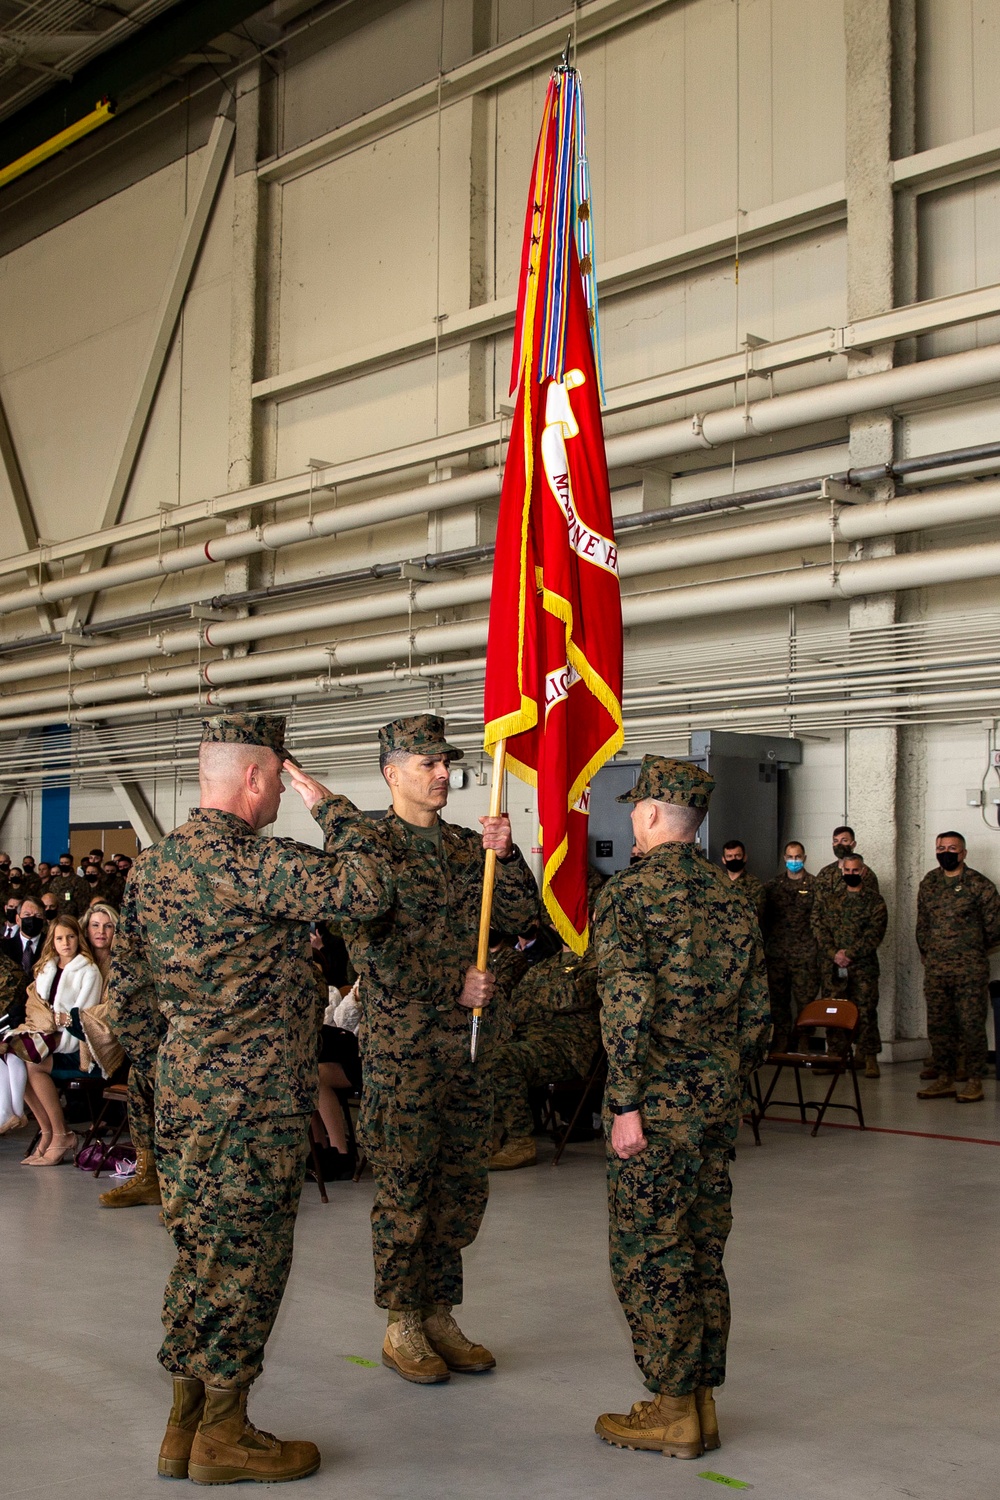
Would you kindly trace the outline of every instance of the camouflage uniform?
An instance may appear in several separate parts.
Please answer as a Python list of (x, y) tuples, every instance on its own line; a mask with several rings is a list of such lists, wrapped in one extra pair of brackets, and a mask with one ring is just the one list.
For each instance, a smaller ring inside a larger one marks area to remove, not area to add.
[[(817, 899), (827, 896), (837, 891), (843, 879), (840, 861), (836, 859), (821, 868), (815, 877)], [(874, 872), (865, 865), (861, 889), (867, 892), (878, 893), (880, 889), (878, 879)], [(854, 857), (863, 857), (853, 851)]]
[(93, 894), (87, 881), (73, 872), (63, 873), (61, 869), (57, 869), (49, 880), (48, 893), (56, 897), (59, 912), (81, 918), (86, 911), (92, 899)]
[[(647, 1147), (629, 1160), (620, 1160), (608, 1143), (611, 1272), (630, 1327), (636, 1361), (651, 1392), (679, 1396), (723, 1383), (730, 1310), (722, 1257), (731, 1224), (729, 1162), (734, 1153), (743, 1082), (763, 1057), (768, 1028), (768, 1001), (759, 929), (744, 900), (733, 893), (728, 879), (687, 843), (666, 843), (653, 848), (640, 862), (612, 877), (598, 899), (595, 923), (602, 1026), (609, 1067), (605, 1113), (640, 1105)], [(704, 807), (714, 782), (693, 765), (646, 756), (637, 786), (621, 800), (639, 801), (646, 797)]]
[(20, 966), (5, 954), (0, 952), (0, 1017), (7, 1017), (0, 1029), (0, 1038), (5, 1031), (22, 1024), (25, 1019), (25, 1006), (28, 978)]
[(985, 1025), (989, 973), (988, 950), (1000, 941), (1000, 893), (988, 878), (968, 866), (951, 879), (938, 867), (924, 876), (919, 888), (916, 939), (924, 965), (924, 992), (926, 1001), (928, 1033), (935, 1063), (943, 1076), (954, 1077), (961, 1055), (971, 1079), (988, 1075)]
[(745, 868), (733, 881), (725, 870), (723, 874), (733, 893), (745, 900), (753, 909), (759, 924), (763, 922), (766, 898), (766, 886), (759, 879)]
[(805, 871), (800, 880), (792, 880), (784, 871), (766, 885), (763, 929), (774, 1041), (774, 1045), (785, 1045), (802, 1008), (816, 997), (819, 986), (818, 951), (811, 924), (816, 890), (816, 879)]
[(530, 968), (515, 989), (512, 1002), (513, 1036), (496, 1047), (493, 1058), (494, 1141), (499, 1144), (505, 1137), (514, 1139), (532, 1136), (534, 1126), (528, 1091), (531, 1086), (588, 1076), (600, 1038), (600, 1029), (596, 966), (592, 951), (580, 957), (562, 952)]
[[(112, 959), (109, 1022), (136, 1068), (136, 1089), (155, 1077), (155, 1148), (166, 1222), (178, 1252), (163, 1301), (165, 1339), (158, 1358), (169, 1371), (220, 1387), (244, 1387), (257, 1375), (290, 1267), (293, 1229), (317, 1087), (318, 999), (310, 959), (307, 922), (337, 917), (346, 903), (358, 916), (376, 911), (373, 896), (354, 872), (345, 875), (335, 859), (291, 840), (259, 837), (242, 819), (225, 811), (197, 808), (187, 823), (138, 856), (130, 873)], [(209, 721), (205, 737), (282, 748), (285, 720), (268, 715), (236, 715)]]
[[(475, 1240), (487, 1202), (492, 1109), (489, 1062), (496, 1026), (489, 1006), (485, 1012), (478, 1064), (470, 1062), (470, 1012), (457, 1004), (467, 969), (475, 963), (484, 866), (481, 834), (440, 820), (434, 828), (414, 828), (390, 811), (383, 820), (364, 820), (347, 799), (335, 799), (337, 816), (326, 822), (329, 849), (365, 853), (383, 881), (383, 898), (376, 917), (341, 921), (341, 931), (360, 979), (359, 995), (363, 1016), (359, 1039), (365, 1071), (360, 1136), (373, 1168), (376, 1190), (372, 1219), (376, 1304), (398, 1313), (462, 1302), (462, 1249)], [(498, 862), (493, 918), (497, 930), (523, 933), (538, 920), (537, 889), (528, 866), (516, 849), (506, 864)], [(445, 743), (443, 722), (432, 715), (392, 723), (380, 732), (383, 746), (420, 754), (461, 754)]]
[[(820, 986), (823, 994), (852, 1001), (859, 1009), (859, 1027), (855, 1049), (864, 1057), (877, 1057), (882, 1045), (878, 1024), (879, 972), (877, 950), (885, 935), (888, 917), (886, 903), (877, 890), (864, 884), (852, 890), (839, 874), (839, 884), (817, 898), (813, 909), (812, 926), (820, 956)], [(842, 949), (851, 960), (845, 978), (839, 975), (833, 956)]]

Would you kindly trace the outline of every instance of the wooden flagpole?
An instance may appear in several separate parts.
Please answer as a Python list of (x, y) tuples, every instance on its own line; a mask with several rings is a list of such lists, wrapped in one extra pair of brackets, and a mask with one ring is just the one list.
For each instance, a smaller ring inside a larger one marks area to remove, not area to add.
[[(486, 850), (483, 888), (476, 967), (481, 972), (486, 972), (488, 968), (490, 932), (497, 856), (495, 850)], [(506, 739), (500, 739), (495, 746), (493, 760), (493, 776), (489, 812), (489, 817), (499, 817), (502, 811), (506, 750)], [(470, 1051), (471, 1060), (475, 1063), (477, 1056), (482, 1013), (482, 1007), (474, 1007), (472, 1013)]]

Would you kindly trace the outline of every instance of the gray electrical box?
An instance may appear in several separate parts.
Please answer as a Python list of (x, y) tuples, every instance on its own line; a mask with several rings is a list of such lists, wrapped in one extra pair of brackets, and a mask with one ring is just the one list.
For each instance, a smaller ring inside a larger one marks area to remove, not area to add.
[[(721, 864), (723, 843), (736, 838), (746, 844), (749, 869), (764, 881), (772, 878), (777, 869), (780, 826), (779, 792), (781, 771), (801, 762), (801, 743), (793, 739), (715, 731), (693, 731), (688, 756), (682, 757), (707, 770), (717, 781), (708, 814), (699, 832), (699, 845), (710, 860)], [(612, 760), (595, 775), (591, 788), (589, 827), (589, 861), (605, 876), (628, 866), (632, 845), (631, 804), (619, 804), (615, 798), (635, 785), (641, 763), (639, 759)]]

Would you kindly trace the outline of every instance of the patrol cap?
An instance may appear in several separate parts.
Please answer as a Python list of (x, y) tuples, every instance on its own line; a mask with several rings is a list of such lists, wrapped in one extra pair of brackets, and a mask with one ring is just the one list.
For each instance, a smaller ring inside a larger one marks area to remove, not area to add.
[(204, 721), (202, 743), (225, 743), (264, 747), (272, 750), (283, 760), (288, 760), (296, 765), (300, 764), (285, 746), (286, 716), (264, 713), (237, 713), (214, 716)]
[(444, 719), (439, 716), (424, 714), (397, 719), (379, 728), (379, 739), (380, 753), (384, 755), (397, 751), (424, 756), (447, 755), (453, 759), (463, 759), (463, 751), (446, 740)]
[(681, 761), (647, 754), (643, 759), (637, 782), (633, 788), (616, 799), (620, 803), (637, 803), (646, 799), (653, 799), (671, 804), (699, 808), (707, 808), (715, 782), (713, 777), (690, 761)]

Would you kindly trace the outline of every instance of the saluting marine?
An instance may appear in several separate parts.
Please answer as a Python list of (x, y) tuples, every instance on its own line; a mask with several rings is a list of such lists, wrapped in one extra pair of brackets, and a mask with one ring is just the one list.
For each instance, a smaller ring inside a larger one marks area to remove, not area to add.
[(602, 1028), (608, 1059), (606, 1102), (611, 1269), (614, 1286), (630, 1326), (635, 1360), (654, 1399), (634, 1404), (629, 1414), (605, 1413), (597, 1421), (597, 1435), (616, 1445), (691, 1459), (720, 1444), (713, 1389), (724, 1382), (731, 1305), (722, 1260), (731, 1223), (729, 1162), (734, 1150), (745, 1081), (764, 1056), (769, 1017), (764, 958), (757, 919), (723, 874), (700, 855), (693, 841), (707, 810), (714, 779), (692, 764), (646, 755), (634, 789), (617, 800), (632, 803), (633, 836), (643, 859), (610, 879), (598, 899), (595, 924)]
[[(178, 1254), (165, 1291), (160, 1361), (174, 1378), (174, 1398), (158, 1464), (160, 1474), (207, 1483), (300, 1478), (319, 1467), (319, 1451), (308, 1441), (281, 1441), (256, 1429), (246, 1418), (246, 1400), (281, 1301), (291, 1262), (292, 1238), (317, 1090), (318, 997), (310, 959), (308, 922), (376, 912), (379, 884), (366, 884), (364, 861), (349, 865), (293, 840), (259, 837), (256, 831), (274, 821), (282, 793), (285, 719), (271, 714), (238, 714), (208, 720), (199, 757), (201, 803), (185, 824), (137, 856), (127, 883), (110, 973), (109, 1023), (143, 1078), (155, 1077), (155, 1145), (165, 1221)], [(315, 817), (325, 828), (327, 808), (319, 806)]]

